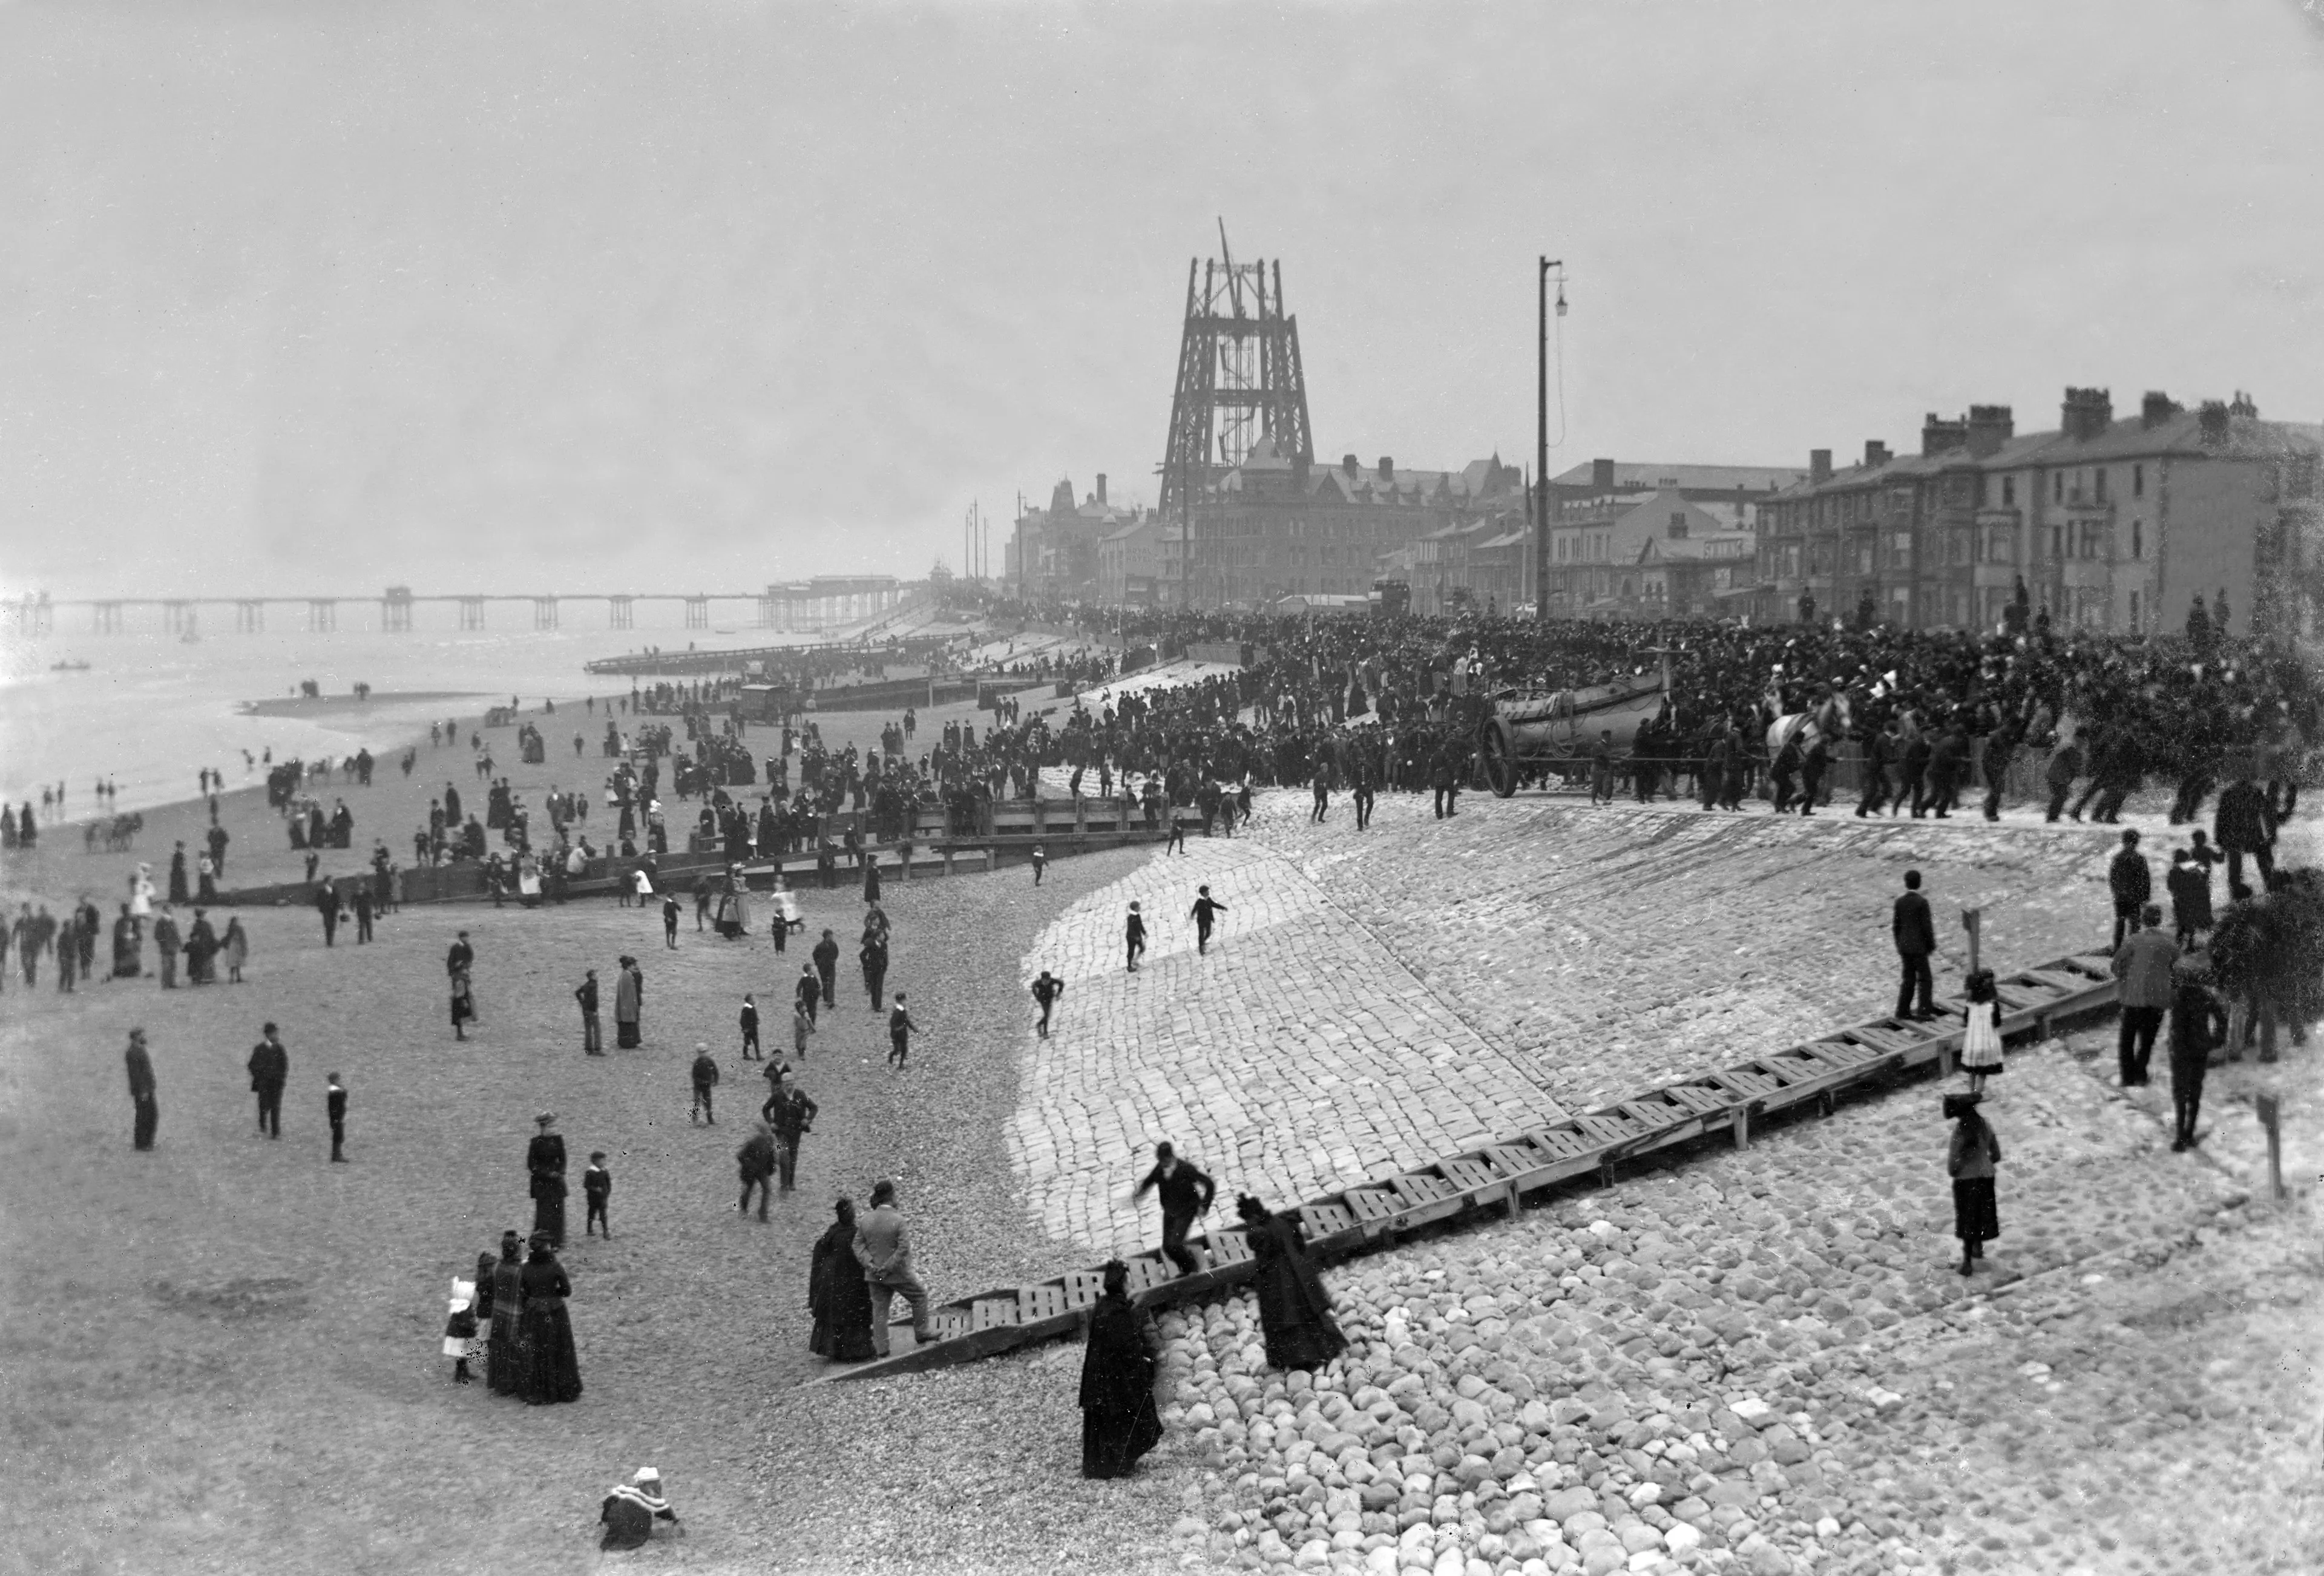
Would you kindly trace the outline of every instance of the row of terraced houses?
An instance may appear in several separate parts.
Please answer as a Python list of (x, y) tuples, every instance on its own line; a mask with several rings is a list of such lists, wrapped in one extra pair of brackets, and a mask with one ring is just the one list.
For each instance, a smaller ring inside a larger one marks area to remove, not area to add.
[(1536, 559), (1522, 472), (1494, 456), (1443, 472), (1344, 459), (1328, 467), (1260, 447), (1204, 485), (1186, 553), (1179, 522), (1107, 502), (1103, 485), (1078, 505), (1070, 483), (1060, 483), (1047, 508), (1023, 511), (1009, 548), (1008, 576), (1028, 595), (1264, 608), (1287, 597), (1360, 596), (1381, 578), (1408, 584), (1415, 612), (1528, 609), (1539, 601), (1552, 618), (1859, 618), (1921, 628), (1995, 629), (2016, 596), (2056, 627), (2132, 632), (2180, 625), (2198, 594), (2268, 623), (2310, 625), (2309, 604), (2324, 598), (2324, 496), (2318, 479), (2324, 427), (2263, 420), (2247, 395), (2188, 410), (2158, 392), (2117, 420), (2107, 390), (2068, 388), (2057, 429), (2019, 435), (2009, 406), (1976, 405), (1958, 419), (1927, 416), (1917, 454), (1868, 441), (1858, 463), (1835, 469), (1830, 450), (1812, 450), (1805, 468), (1595, 460), (1551, 477), (1541, 490), (1550, 517)]

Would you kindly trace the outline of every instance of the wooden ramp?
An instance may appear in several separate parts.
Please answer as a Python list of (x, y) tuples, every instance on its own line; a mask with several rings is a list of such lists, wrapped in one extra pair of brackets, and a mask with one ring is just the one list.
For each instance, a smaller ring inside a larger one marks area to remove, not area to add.
[[(1325, 1260), (1362, 1252), (1424, 1225), (1497, 1210), (1514, 1215), (1521, 1194), (1582, 1178), (1610, 1184), (1618, 1166), (1720, 1131), (1745, 1146), (1754, 1119), (1813, 1102), (1827, 1115), (1837, 1093), (1866, 1080), (1938, 1063), (1949, 1067), (1962, 1037), (1964, 998), (1941, 1000), (1938, 1019), (1923, 1023), (1881, 1018), (1729, 1067), (1653, 1089), (1552, 1126), (1522, 1132), (1383, 1181), (1361, 1184), (1298, 1206), (1296, 1212), (1312, 1254)], [(1074, 1271), (1035, 1286), (998, 1288), (932, 1309), (933, 1341), (867, 1363), (835, 1367), (809, 1383), (855, 1380), (951, 1366), (1077, 1332), (1102, 1287), (1097, 1269)], [(2003, 1035), (2046, 1037), (2052, 1020), (2107, 1009), (2116, 1000), (2109, 953), (2093, 951), (1998, 977)], [(1194, 1241), (1206, 1249), (1208, 1268), (1183, 1276), (1155, 1249), (1127, 1258), (1131, 1297), (1148, 1308), (1196, 1300), (1249, 1278), (1255, 1265), (1241, 1227), (1214, 1229)], [(910, 1341), (908, 1320), (891, 1332), (898, 1348)]]

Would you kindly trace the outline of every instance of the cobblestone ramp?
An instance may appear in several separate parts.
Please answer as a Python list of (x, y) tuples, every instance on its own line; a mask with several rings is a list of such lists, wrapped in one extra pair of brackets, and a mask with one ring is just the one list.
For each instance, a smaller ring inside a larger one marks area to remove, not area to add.
[[(1489, 1045), (1359, 919), (1334, 903), (1308, 874), (1254, 837), (1194, 839), (1186, 855), (1167, 857), (1077, 903), (1049, 927), (1026, 962), (1025, 982), (1045, 967), (1069, 982), (1052, 1038), (1032, 1040), (1009, 1150), (1034, 1215), (1049, 1235), (1086, 1244), (1094, 1254), (1134, 1251), (1141, 1238), (1140, 1216), (1123, 1198), (1163, 1137), (1230, 1188), (1291, 1201), (1411, 1168), (1504, 1133), (1564, 1120), (1566, 1112), (1519, 1061)], [(1229, 907), (1208, 956), (1198, 956), (1188, 909), (1200, 884)], [(1123, 924), (1130, 901), (1142, 903), (1150, 947), (1138, 973), (1125, 971)]]

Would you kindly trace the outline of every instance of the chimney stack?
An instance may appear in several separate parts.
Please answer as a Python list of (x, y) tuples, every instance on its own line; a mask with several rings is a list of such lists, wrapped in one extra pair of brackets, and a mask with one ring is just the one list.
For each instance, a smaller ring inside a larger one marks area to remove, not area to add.
[(1359, 458), (1354, 453), (1344, 454), (1342, 463), (1342, 467), (1345, 475), (1351, 480), (1359, 476), (1360, 470)]
[(1616, 463), (1610, 458), (1594, 458), (1591, 463), (1591, 486), (1594, 491), (1601, 493), (1611, 492), (1616, 484)]
[(1392, 458), (1384, 456), (1378, 460), (1378, 476), (1380, 481), (1392, 483), (1394, 479), (1394, 469)]
[(1867, 440), (1864, 452), (1864, 465), (1868, 468), (1877, 468), (1888, 463), (1893, 456), (1885, 442), (1880, 440)]
[(2163, 391), (2146, 391), (2142, 401), (2142, 425), (2144, 429), (2151, 429), (2167, 421), (2181, 413), (2182, 408), (2174, 401)]
[(1923, 431), (1923, 457), (1932, 457), (1966, 446), (1968, 439), (1968, 423), (1962, 419), (1948, 419), (1941, 418), (1935, 412), (1927, 412)]
[(1108, 502), (1107, 487), (1107, 477), (1105, 474), (1101, 473), (1096, 475), (1096, 487), (1095, 497), (1097, 503), (1102, 506)]
[(2199, 414), (2200, 441), (2207, 447), (2218, 447), (2225, 444), (2228, 437), (2229, 410), (2226, 403), (2214, 400), (2202, 401)]
[(1820, 484), (1830, 480), (1832, 475), (1831, 451), (1827, 448), (1812, 450), (1810, 457), (1810, 480), (1812, 484)]
[(2061, 428), (2066, 437), (2078, 441), (2086, 441), (2102, 435), (2110, 426), (2113, 419), (2110, 393), (2108, 390), (2067, 387), (2061, 407)]
[(2007, 443), (2014, 435), (2014, 416), (2012, 408), (2005, 405), (1971, 405), (1967, 420), (1967, 439), (1970, 453), (1979, 458), (1990, 457)]

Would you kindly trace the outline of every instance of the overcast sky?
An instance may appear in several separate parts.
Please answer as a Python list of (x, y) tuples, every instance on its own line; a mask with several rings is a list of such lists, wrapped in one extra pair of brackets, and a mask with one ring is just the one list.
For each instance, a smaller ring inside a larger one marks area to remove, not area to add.
[(315, 592), (739, 589), (809, 573), (957, 566), (962, 512), (979, 498), (1001, 536), (1018, 490), (1043, 499), (1060, 475), (1151, 502), (1167, 422), (1186, 265), (1227, 227), (1239, 255), (1277, 257), (1301, 331), (1317, 450), (1437, 467), (1532, 450), (1534, 255), (1569, 264), (1563, 442), (1552, 456), (1798, 465), (1810, 447), (1914, 443), (1925, 410), (2011, 402), (2022, 430), (2052, 425), (2064, 383), (2111, 385), (2118, 411), (2152, 386), (2187, 401), (2250, 389), (2264, 415), (2324, 419), (2324, 25), (2297, 0), (1957, 5), (781, 7), (733, 4), (29, 5), (0, 4), (0, 590)]

